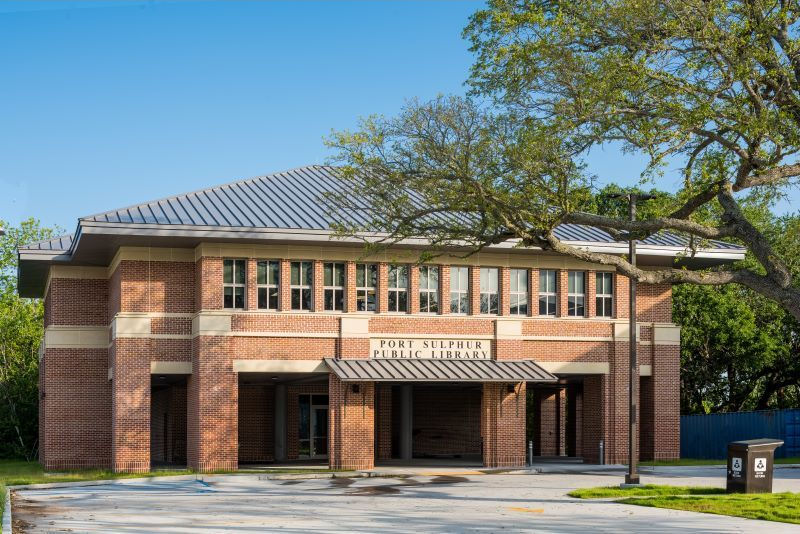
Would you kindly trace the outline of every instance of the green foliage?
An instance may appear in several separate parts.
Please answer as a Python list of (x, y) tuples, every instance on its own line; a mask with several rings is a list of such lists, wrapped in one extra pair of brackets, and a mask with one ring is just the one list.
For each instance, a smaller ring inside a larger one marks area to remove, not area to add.
[(725, 494), (725, 488), (694, 486), (678, 486), (647, 484), (639, 487), (626, 488), (624, 489), (617, 486), (586, 488), (579, 489), (568, 493), (569, 496), (584, 499), (593, 499), (615, 497), (634, 496), (643, 497), (677, 495), (704, 495)]
[(29, 219), (17, 227), (10, 227), (0, 221), (7, 234), (0, 237), (0, 457), (20, 457), (30, 459), (35, 457), (38, 445), (38, 349), (43, 333), (43, 306), (40, 301), (20, 298), (16, 293), (17, 247), (29, 243), (46, 239), (54, 235), (54, 230), (41, 227), (37, 220)]

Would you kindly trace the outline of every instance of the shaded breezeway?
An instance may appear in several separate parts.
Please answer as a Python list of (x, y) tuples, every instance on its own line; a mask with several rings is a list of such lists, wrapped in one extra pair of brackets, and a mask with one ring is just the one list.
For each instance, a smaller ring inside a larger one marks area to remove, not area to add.
[[(622, 530), (647, 533), (666, 532), (799, 532), (796, 526), (701, 514), (572, 499), (565, 494), (576, 487), (619, 484), (621, 472), (611, 469), (565, 473), (479, 475), (453, 469), (436, 472), (419, 471), (400, 478), (344, 478), (301, 480), (267, 480), (263, 477), (246, 475), (210, 476), (203, 479), (128, 481), (109, 485), (17, 491), (14, 502), (15, 532), (51, 532), (55, 531), (94, 532), (202, 533), (221, 532), (465, 532), (618, 532)], [(673, 484), (722, 484), (723, 469), (663, 469), (644, 477), (645, 482), (667, 482)], [(800, 491), (800, 470), (778, 469), (775, 489)]]

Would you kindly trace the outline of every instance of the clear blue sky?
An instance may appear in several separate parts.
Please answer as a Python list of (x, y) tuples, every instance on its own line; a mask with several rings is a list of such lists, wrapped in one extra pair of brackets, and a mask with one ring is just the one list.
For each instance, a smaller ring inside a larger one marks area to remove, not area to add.
[[(394, 114), (409, 97), (429, 98), (439, 93), (462, 93), (472, 57), (460, 31), (480, 2), (122, 2), (5, 2), (0, 3), (0, 218), (15, 223), (31, 215), (72, 232), (80, 216), (239, 179), (324, 161), (328, 154), (321, 139), (332, 130), (354, 127), (357, 117), (373, 113)], [(624, 157), (609, 147), (590, 155), (590, 168), (604, 181), (632, 183), (642, 168), (642, 158)], [(674, 177), (660, 185), (668, 189)]]

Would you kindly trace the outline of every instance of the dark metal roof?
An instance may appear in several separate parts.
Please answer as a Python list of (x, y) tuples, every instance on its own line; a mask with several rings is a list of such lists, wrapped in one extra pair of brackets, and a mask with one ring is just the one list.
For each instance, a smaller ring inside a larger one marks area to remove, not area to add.
[[(357, 211), (337, 214), (338, 220), (334, 220), (327, 212), (322, 196), (325, 192), (340, 191), (344, 183), (337, 176), (337, 169), (330, 166), (312, 165), (274, 174), (252, 178), (85, 217), (80, 220), (89, 222), (167, 225), (315, 230), (329, 230), (334, 222), (368, 223), (367, 216)], [(610, 243), (618, 242), (609, 234), (599, 229), (582, 225), (566, 224), (558, 227), (555, 232), (557, 237), (567, 242)], [(646, 239), (642, 243), (659, 246), (684, 247), (688, 245), (687, 237), (666, 233), (660, 233)], [(737, 250), (742, 247), (728, 243), (713, 241), (713, 248)], [(364, 214), (370, 209), (365, 204)]]
[(48, 240), (32, 243), (19, 247), (19, 249), (30, 250), (55, 251), (65, 251), (69, 249), (72, 243), (73, 235), (69, 234), (52, 238)]
[(554, 382), (558, 379), (531, 360), (450, 360), (428, 359), (335, 359), (329, 358), (324, 361), (342, 381), (427, 382)]

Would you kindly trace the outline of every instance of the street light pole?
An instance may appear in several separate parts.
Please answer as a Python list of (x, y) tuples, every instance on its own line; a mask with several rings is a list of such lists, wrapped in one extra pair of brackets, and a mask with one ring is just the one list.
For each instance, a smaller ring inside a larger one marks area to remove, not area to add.
[[(639, 377), (637, 355), (637, 319), (636, 300), (637, 282), (634, 276), (629, 276), (629, 283), (629, 429), (629, 468), (625, 478), (625, 485), (640, 485), (640, 479), (637, 471), (638, 457), (638, 446), (637, 442)], [(629, 221), (636, 222), (636, 206), (637, 200), (646, 200), (653, 199), (653, 195), (632, 193), (626, 195), (620, 194), (611, 195), (612, 198), (622, 198), (627, 197), (629, 204)], [(629, 262), (636, 269), (636, 241), (634, 232), (628, 232), (629, 250)]]

